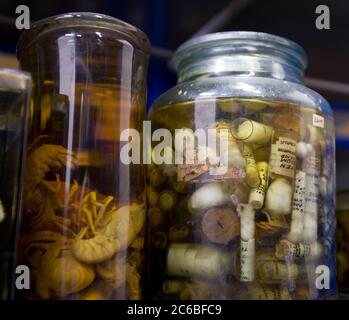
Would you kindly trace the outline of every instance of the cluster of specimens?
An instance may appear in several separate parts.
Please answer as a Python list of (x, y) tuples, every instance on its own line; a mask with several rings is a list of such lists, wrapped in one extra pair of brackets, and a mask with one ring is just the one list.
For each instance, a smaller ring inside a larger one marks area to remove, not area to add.
[[(145, 218), (144, 192), (128, 203), (122, 203), (113, 195), (103, 194), (96, 189), (91, 187), (83, 180), (79, 182), (73, 178), (75, 172), (87, 170), (80, 167), (84, 161), (81, 155), (69, 151), (63, 146), (49, 143), (49, 137), (40, 137), (28, 148), (24, 186), (23, 218), (18, 248), (18, 263), (29, 265), (31, 280), (31, 287), (24, 297), (28, 299), (73, 299), (90, 300), (113, 299), (141, 299), (140, 278), (144, 238), (143, 233)], [(71, 182), (67, 176), (71, 174)]]
[[(196, 141), (195, 130), (215, 128), (217, 132), (224, 131), (225, 135), (217, 135), (217, 139), (226, 139), (228, 148), (219, 151), (227, 155), (228, 167), (222, 174), (216, 173), (217, 163), (211, 163), (209, 156), (206, 163), (196, 162), (177, 164), (160, 164), (153, 151), (153, 164), (149, 166), (147, 194), (148, 206), (149, 262), (151, 273), (149, 286), (153, 299), (313, 299), (320, 297), (315, 285), (316, 268), (320, 263), (326, 263), (332, 244), (330, 230), (331, 197), (333, 165), (330, 161), (332, 120), (320, 112), (306, 107), (277, 101), (267, 101), (247, 99), (217, 99), (201, 103), (191, 101), (162, 107), (151, 114), (152, 125), (156, 128), (168, 128), (175, 136), (175, 129), (182, 128), (185, 140)], [(174, 142), (170, 153), (187, 155)], [(202, 152), (202, 146), (195, 149), (194, 159), (198, 159), (198, 152)], [(207, 145), (206, 154), (213, 152)]]

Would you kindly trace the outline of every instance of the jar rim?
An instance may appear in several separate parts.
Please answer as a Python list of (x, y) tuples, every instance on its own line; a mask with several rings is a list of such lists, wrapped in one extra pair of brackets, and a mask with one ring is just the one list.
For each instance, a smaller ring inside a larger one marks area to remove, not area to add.
[(121, 20), (104, 14), (91, 12), (70, 12), (44, 18), (32, 23), (29, 29), (22, 32), (18, 41), (17, 48), (17, 55), (18, 55), (35, 41), (36, 41), (38, 37), (47, 32), (58, 30), (63, 28), (88, 27), (110, 30), (111, 31), (117, 32), (138, 49), (147, 54), (150, 52), (150, 43), (148, 38), (144, 32), (136, 27)]
[[(278, 51), (287, 56), (303, 70), (307, 68), (307, 55), (303, 48), (295, 42), (283, 37), (267, 33), (251, 31), (228, 31), (224, 32), (220, 32), (207, 34), (190, 39), (178, 47), (172, 60), (172, 64), (177, 72), (183, 61), (187, 59), (192, 53), (201, 50), (208, 50), (214, 46), (231, 47), (241, 44), (246, 44), (250, 42), (254, 45), (259, 47), (260, 50), (274, 48)], [(241, 50), (245, 50), (247, 53), (250, 48), (245, 48)]]
[(8, 89), (23, 90), (27, 87), (31, 80), (31, 75), (30, 73), (25, 71), (7, 68), (0, 68), (0, 87), (2, 87)]

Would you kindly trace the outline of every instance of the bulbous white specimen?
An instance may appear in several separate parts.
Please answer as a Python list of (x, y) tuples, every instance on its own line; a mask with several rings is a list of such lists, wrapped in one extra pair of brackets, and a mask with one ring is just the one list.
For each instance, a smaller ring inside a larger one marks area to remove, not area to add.
[(297, 157), (298, 157), (302, 159), (303, 159), (307, 156), (308, 152), (307, 144), (304, 142), (301, 142), (297, 143), (296, 149), (296, 153)]
[(255, 237), (255, 212), (252, 206), (248, 204), (239, 204), (237, 208), (241, 221), (240, 220), (241, 230), (241, 239), (245, 240), (246, 241), (250, 239), (254, 239)]
[(313, 154), (314, 152), (314, 148), (311, 143), (299, 142), (296, 147), (296, 154), (298, 158), (304, 159), (309, 155)]
[(305, 214), (304, 219), (303, 239), (304, 241), (308, 242), (312, 242), (316, 240), (317, 238), (317, 218), (310, 214)]
[(277, 215), (288, 215), (291, 211), (292, 189), (290, 183), (286, 179), (282, 178), (276, 178), (270, 185), (267, 191), (265, 203), (265, 210), (269, 213)]
[(231, 201), (229, 195), (223, 191), (221, 186), (217, 183), (211, 183), (203, 186), (194, 192), (188, 202), (188, 208), (191, 213), (195, 213), (197, 212), (206, 210), (212, 207), (219, 206), (229, 203)]

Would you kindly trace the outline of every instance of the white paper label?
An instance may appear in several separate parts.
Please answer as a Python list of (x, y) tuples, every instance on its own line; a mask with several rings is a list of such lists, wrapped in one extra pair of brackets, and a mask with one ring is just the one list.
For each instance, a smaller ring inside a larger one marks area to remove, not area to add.
[(241, 265), (240, 276), (240, 280), (243, 282), (250, 282), (254, 280), (255, 272), (255, 239), (251, 239), (247, 241), (241, 240), (240, 247), (240, 259)]
[(289, 242), (284, 241), (284, 243), (279, 245), (283, 245), (283, 258), (300, 258), (309, 256), (311, 252), (311, 247), (309, 244), (297, 243), (296, 244)]
[(319, 169), (320, 163), (318, 157), (312, 156), (306, 159), (306, 183), (305, 206), (305, 213), (317, 214), (319, 189)]
[(292, 205), (292, 219), (294, 215), (296, 216), (305, 214), (304, 213), (305, 201), (306, 179), (306, 173), (302, 171), (298, 171), (296, 174), (295, 181), (295, 185), (293, 198)]
[(304, 224), (303, 233), (303, 237), (306, 242), (315, 241), (317, 237), (318, 212), (319, 190), (319, 174), (320, 162), (318, 158), (314, 156), (311, 156), (306, 158), (305, 172), (306, 170), (306, 184), (305, 207)]
[(296, 157), (296, 147), (297, 143), (292, 139), (284, 137), (279, 137), (276, 141), (271, 147), (270, 170), (272, 173), (293, 178), (295, 169)]
[(324, 117), (321, 116), (317, 114), (313, 114), (313, 126), (315, 126), (320, 128), (324, 128)]
[(259, 174), (260, 182), (259, 186), (256, 188), (251, 189), (251, 191), (249, 197), (249, 204), (251, 204), (254, 209), (261, 209), (264, 203), (267, 182), (268, 174), (267, 176), (268, 164), (265, 162), (259, 162), (257, 165), (258, 170)]

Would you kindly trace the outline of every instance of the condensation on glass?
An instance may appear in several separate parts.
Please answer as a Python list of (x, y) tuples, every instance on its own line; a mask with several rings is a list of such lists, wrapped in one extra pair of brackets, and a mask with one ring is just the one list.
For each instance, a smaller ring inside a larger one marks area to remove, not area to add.
[(29, 74), (15, 70), (5, 69), (0, 69), (0, 166), (0, 267), (0, 299), (7, 299), (11, 297), (11, 286), (13, 273), (14, 251), (14, 236), (21, 208), (21, 197), (23, 173), (22, 153), (23, 147), (26, 143), (26, 137), (25, 133), (29, 106), (29, 99), (31, 83), (31, 78)]
[(27, 157), (24, 184), (23, 213), (17, 252), (18, 263), (28, 265), (31, 271), (31, 288), (19, 296), (30, 299), (140, 299), (143, 253), (145, 213), (145, 173), (142, 165), (125, 165), (120, 160), (120, 149), (125, 142), (121, 142), (120, 135), (125, 128), (140, 129), (145, 116), (146, 80), (149, 46), (148, 38), (139, 30), (119, 20), (101, 14), (85, 13), (70, 13), (45, 19), (33, 24), (29, 30), (23, 32), (18, 45), (18, 55), (22, 69), (29, 71), (33, 74), (33, 88), (29, 123)]
[[(172, 134), (173, 145), (159, 157), (175, 159), (179, 151), (184, 156), (183, 163), (161, 163), (153, 142), (152, 160), (148, 173), (148, 259), (149, 276), (147, 288), (152, 299), (325, 299), (336, 296), (334, 249), (334, 203), (335, 175), (332, 113), (327, 101), (318, 94), (302, 85), (303, 74), (307, 64), (303, 49), (289, 40), (268, 34), (249, 32), (224, 32), (191, 39), (180, 47), (175, 54), (173, 64), (179, 77), (178, 84), (156, 100), (150, 112), (153, 130), (166, 127)], [(216, 148), (198, 141), (198, 131), (209, 133), (210, 129), (216, 129)], [(188, 148), (184, 141), (194, 141), (194, 151), (191, 156), (182, 151)], [(227, 170), (218, 172), (222, 155), (227, 156)], [(186, 137), (177, 144), (176, 129), (184, 129), (177, 135)], [(217, 147), (223, 139), (228, 146), (221, 150)], [(204, 153), (206, 162), (198, 161)], [(220, 157), (217, 163), (216, 153)]]

